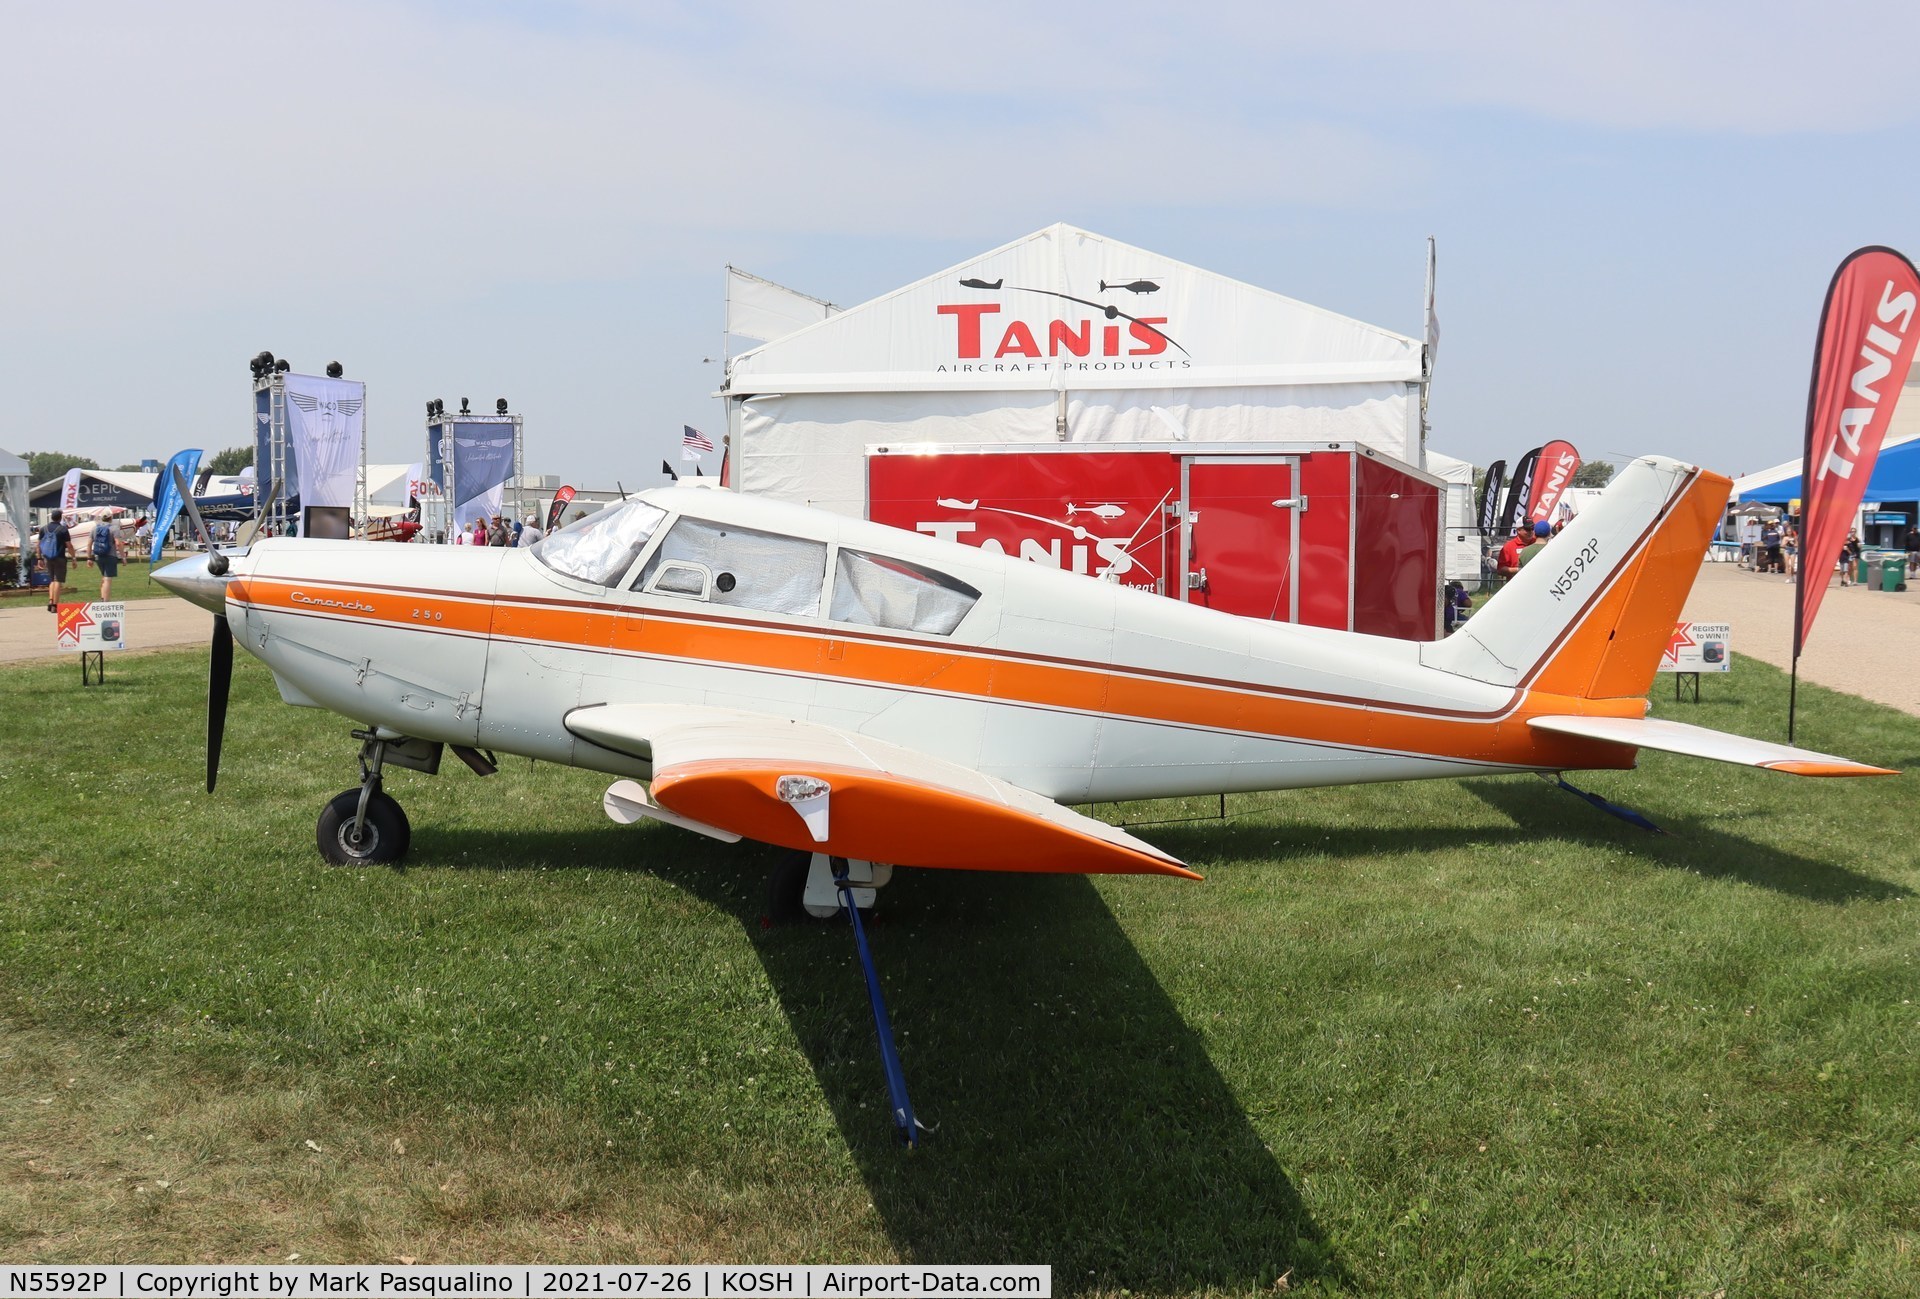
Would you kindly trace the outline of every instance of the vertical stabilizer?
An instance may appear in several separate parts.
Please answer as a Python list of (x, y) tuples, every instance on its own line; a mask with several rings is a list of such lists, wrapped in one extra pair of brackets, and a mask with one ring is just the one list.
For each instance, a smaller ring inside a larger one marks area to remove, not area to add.
[(1728, 500), (1730, 480), (1664, 457), (1645, 457), (1630, 464), (1594, 503), (1581, 513), (1451, 637), (1423, 648), (1422, 661), (1428, 666), (1489, 683), (1588, 698), (1632, 697), (1646, 693)]

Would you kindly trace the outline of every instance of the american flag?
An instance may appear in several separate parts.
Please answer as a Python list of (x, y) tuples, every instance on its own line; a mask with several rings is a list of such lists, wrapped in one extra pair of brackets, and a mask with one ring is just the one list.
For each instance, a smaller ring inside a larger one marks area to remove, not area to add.
[(711, 452), (715, 450), (715, 444), (704, 434), (690, 426), (683, 426), (682, 446), (684, 451)]

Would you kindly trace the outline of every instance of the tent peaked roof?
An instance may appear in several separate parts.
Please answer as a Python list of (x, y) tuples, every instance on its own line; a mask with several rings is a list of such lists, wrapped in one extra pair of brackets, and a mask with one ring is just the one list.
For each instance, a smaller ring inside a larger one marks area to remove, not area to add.
[[(1865, 500), (1920, 501), (1920, 434), (1908, 433), (1886, 437), (1865, 490)], [(1734, 500), (1784, 504), (1804, 497), (1801, 459), (1796, 458), (1771, 468), (1735, 479), (1731, 494)]]
[(732, 394), (815, 391), (1230, 386), (1411, 382), (1421, 379), (1421, 341), (1062, 223), (1057, 223), (741, 354), (730, 361), (726, 391)]

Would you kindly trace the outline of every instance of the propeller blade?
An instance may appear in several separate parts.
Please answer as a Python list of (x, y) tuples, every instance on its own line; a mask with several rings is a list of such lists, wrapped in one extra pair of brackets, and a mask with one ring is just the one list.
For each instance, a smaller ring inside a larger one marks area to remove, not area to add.
[(210, 664), (208, 698), (207, 765), (206, 789), (210, 794), (214, 791), (219, 767), (232, 671), (233, 653), (233, 638), (225, 617), (216, 617), (210, 649)]
[(207, 571), (214, 576), (222, 576), (227, 572), (228, 564), (226, 557), (220, 554), (210, 531), (202, 519), (191, 491), (178, 465), (172, 465), (173, 478), (192, 526), (207, 551), (208, 557)]
[(242, 524), (236, 536), (236, 544), (240, 546), (249, 546), (258, 534), (262, 526), (271, 515), (280, 495), (282, 481), (277, 478), (272, 480), (271, 485), (264, 498), (264, 504), (257, 508), (253, 517)]

